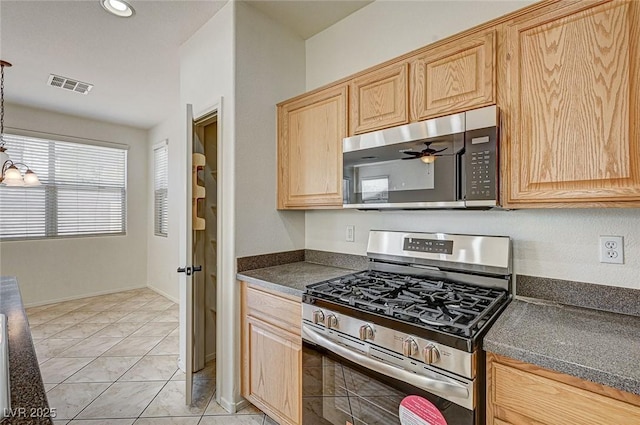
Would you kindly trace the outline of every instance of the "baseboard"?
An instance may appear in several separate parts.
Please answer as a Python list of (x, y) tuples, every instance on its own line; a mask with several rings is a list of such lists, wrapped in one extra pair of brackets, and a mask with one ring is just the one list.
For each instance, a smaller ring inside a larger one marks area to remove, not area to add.
[(236, 409), (234, 413), (238, 412), (250, 406), (250, 404), (247, 400), (243, 398), (243, 399), (236, 403), (235, 402), (235, 407)]
[(30, 303), (23, 304), (25, 308), (35, 307), (57, 303), (61, 302), (70, 301), (93, 297), (103, 295), (107, 295), (115, 293), (138, 289), (146, 288), (147, 286), (143, 285), (141, 286), (137, 286), (125, 287), (113, 289), (102, 291), (93, 292), (88, 294), (84, 294), (76, 296), (67, 297), (44, 301), (40, 302)]
[(206, 355), (205, 359), (205, 363), (207, 363), (211, 361), (216, 359), (216, 352), (212, 353), (211, 353), (207, 355)]
[(151, 290), (177, 304), (179, 304), (179, 299), (174, 297), (163, 291), (150, 285), (147, 285), (147, 288), (151, 289)]
[(221, 396), (220, 399), (216, 400), (221, 407), (231, 414), (236, 413), (249, 406), (250, 404), (246, 399), (242, 399), (236, 403), (230, 402)]

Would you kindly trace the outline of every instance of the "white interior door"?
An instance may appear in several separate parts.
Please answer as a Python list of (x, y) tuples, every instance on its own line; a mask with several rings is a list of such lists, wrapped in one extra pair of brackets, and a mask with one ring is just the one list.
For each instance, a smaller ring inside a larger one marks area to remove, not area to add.
[(192, 197), (192, 161), (193, 139), (193, 109), (191, 104), (187, 104), (186, 117), (186, 123), (187, 131), (185, 144), (186, 154), (186, 197), (184, 200), (186, 208), (186, 231), (184, 236), (186, 239), (184, 247), (186, 251), (186, 264), (181, 265), (178, 271), (181, 275), (180, 284), (184, 286), (186, 295), (184, 300), (185, 308), (182, 310), (184, 317), (180, 318), (185, 322), (186, 346), (186, 354), (183, 360), (184, 364), (186, 377), (185, 382), (185, 404), (190, 405), (192, 401), (193, 377), (193, 350), (194, 344), (193, 321), (193, 246)]

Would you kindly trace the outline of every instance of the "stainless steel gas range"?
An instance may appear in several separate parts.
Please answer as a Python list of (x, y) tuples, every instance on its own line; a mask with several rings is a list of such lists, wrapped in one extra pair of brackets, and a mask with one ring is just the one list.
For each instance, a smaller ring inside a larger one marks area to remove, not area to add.
[(481, 348), (482, 337), (511, 299), (511, 243), (508, 237), (377, 231), (371, 231), (368, 244), (369, 269), (307, 286), (302, 303), (303, 370), (303, 421), (305, 425), (400, 424), (399, 405), (408, 394), (422, 397), (441, 417), (448, 425), (484, 425), (484, 354)]

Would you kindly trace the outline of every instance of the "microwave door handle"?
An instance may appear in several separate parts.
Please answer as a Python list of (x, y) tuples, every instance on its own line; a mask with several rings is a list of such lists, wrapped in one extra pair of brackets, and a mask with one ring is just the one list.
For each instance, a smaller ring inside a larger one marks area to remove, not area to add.
[(416, 374), (394, 366), (378, 361), (349, 349), (330, 340), (303, 324), (302, 329), (303, 337), (321, 346), (350, 361), (387, 376), (391, 377), (422, 389), (433, 392), (437, 395), (441, 395), (446, 398), (451, 396), (467, 400), (469, 399), (469, 390), (463, 385), (439, 380)]

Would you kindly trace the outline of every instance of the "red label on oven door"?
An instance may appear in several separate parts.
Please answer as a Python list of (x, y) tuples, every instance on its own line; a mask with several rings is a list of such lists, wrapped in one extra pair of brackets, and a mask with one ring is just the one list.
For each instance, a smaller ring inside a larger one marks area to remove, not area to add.
[(399, 413), (400, 423), (403, 425), (448, 425), (442, 414), (437, 407), (427, 400), (418, 396), (412, 395), (404, 398), (401, 403), (399, 409)]

